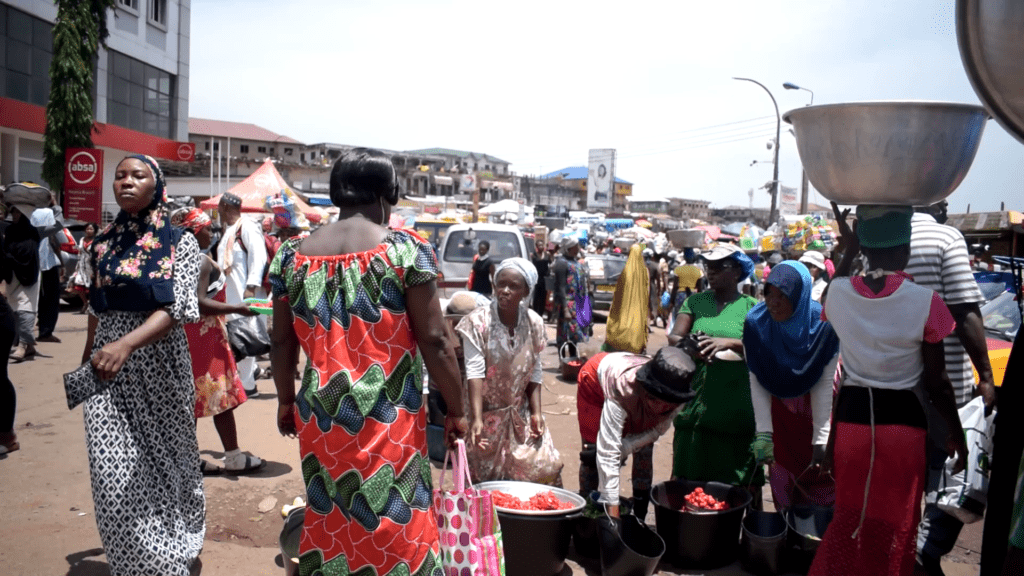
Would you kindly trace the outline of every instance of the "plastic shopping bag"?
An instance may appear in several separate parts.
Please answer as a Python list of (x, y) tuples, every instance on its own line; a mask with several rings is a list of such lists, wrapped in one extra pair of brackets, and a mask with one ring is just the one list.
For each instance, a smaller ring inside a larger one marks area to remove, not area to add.
[(938, 508), (965, 523), (977, 522), (983, 518), (987, 498), (994, 428), (995, 410), (986, 418), (984, 403), (982, 397), (977, 397), (959, 410), (959, 414), (966, 438), (968, 452), (966, 469), (955, 475), (950, 473), (955, 463), (955, 457), (947, 460), (943, 477), (940, 482), (937, 503)]
[[(464, 440), (458, 440), (454, 458), (450, 449), (447, 453), (438, 488), (434, 490), (433, 501), (439, 530), (441, 558), (444, 574), (469, 574), (473, 576), (504, 576), (505, 570), (501, 530), (496, 510), (493, 504), (490, 492), (473, 488), (469, 473)], [(445, 491), (443, 486), (449, 457), (451, 457), (455, 491)]]

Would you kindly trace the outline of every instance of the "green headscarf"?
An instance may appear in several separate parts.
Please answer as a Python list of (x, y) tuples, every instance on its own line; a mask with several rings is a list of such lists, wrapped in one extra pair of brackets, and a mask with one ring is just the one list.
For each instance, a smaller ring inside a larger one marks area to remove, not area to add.
[(862, 247), (873, 248), (889, 248), (910, 243), (911, 235), (911, 221), (913, 214), (913, 208), (909, 206), (875, 205), (859, 205), (856, 210), (857, 218), (857, 234)]

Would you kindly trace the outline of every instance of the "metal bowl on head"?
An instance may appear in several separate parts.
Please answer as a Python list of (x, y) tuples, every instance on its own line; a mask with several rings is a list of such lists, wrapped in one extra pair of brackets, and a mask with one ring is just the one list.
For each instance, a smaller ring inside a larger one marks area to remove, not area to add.
[(957, 38), (963, 65), (976, 93), (987, 109), (1008, 132), (1024, 144), (1024, 42), (1020, 42), (1024, 29), (1024, 4), (1018, 0), (958, 0), (956, 8)]
[(782, 117), (794, 126), (798, 151), (809, 181), (823, 196), (839, 204), (929, 205), (947, 198), (963, 180), (975, 157), (988, 116), (982, 106), (953, 103), (908, 101), (887, 101), (809, 106), (789, 111)]

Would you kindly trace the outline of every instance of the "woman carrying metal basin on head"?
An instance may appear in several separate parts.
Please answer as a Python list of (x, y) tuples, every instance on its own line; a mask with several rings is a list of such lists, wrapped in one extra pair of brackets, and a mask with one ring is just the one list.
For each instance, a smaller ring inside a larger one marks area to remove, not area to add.
[(495, 267), (493, 298), (490, 305), (477, 308), (462, 319), (456, 327), (463, 341), (468, 391), (464, 390), (465, 410), (470, 416), (470, 437), (466, 448), (473, 481), (516, 480), (561, 486), (562, 462), (543, 419), (541, 398), (542, 370), (540, 355), (548, 343), (543, 319), (527, 305), (538, 280), (536, 268), (525, 258), (508, 258)]
[(750, 390), (757, 431), (752, 448), (757, 463), (768, 463), (774, 502), (777, 508), (787, 509), (796, 504), (833, 505), (835, 498), (834, 483), (830, 476), (822, 474), (819, 465), (824, 458), (830, 427), (833, 392), (833, 379), (838, 359), (839, 340), (830, 324), (821, 320), (821, 305), (812, 300), (813, 281), (806, 267), (800, 262), (786, 260), (772, 267), (765, 286), (765, 301), (757, 305), (747, 314), (743, 332), (744, 353), (750, 373)]
[[(926, 474), (926, 416), (913, 389), (920, 381), (934, 405), (952, 432), (945, 443), (949, 455), (958, 457), (954, 472), (964, 467), (966, 448), (951, 384), (946, 374), (942, 339), (953, 331), (954, 322), (948, 308), (934, 291), (918, 286), (902, 271), (910, 257), (911, 207), (862, 205), (857, 208), (858, 230), (851, 232), (837, 206), (833, 204), (842, 234), (851, 241), (826, 295), (824, 318), (828, 318), (839, 338), (846, 376), (839, 393), (829, 442), (836, 481), (835, 515), (826, 532), (809, 572), (813, 576), (880, 574), (909, 575), (914, 573), (916, 538)], [(868, 272), (861, 277), (847, 278), (854, 258), (862, 251), (868, 259)], [(831, 467), (827, 456), (823, 468)]]

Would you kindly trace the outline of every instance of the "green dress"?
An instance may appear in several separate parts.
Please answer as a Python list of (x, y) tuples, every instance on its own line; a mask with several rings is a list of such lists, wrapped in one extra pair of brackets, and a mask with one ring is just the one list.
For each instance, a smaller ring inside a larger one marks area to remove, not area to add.
[[(750, 448), (755, 432), (755, 426), (747, 366), (745, 362), (719, 360), (713, 363), (700, 365), (693, 381), (697, 395), (674, 420), (673, 461), (673, 476), (700, 481), (714, 481), (743, 486), (751, 485), (751, 474), (756, 472), (752, 484), (759, 486), (764, 484), (764, 476), (761, 467), (756, 467)], [(712, 337), (741, 339), (746, 313), (757, 304), (757, 300), (744, 294), (718, 312), (714, 292), (710, 290), (690, 296), (683, 304), (679, 312), (695, 317), (691, 332), (702, 332)]]

